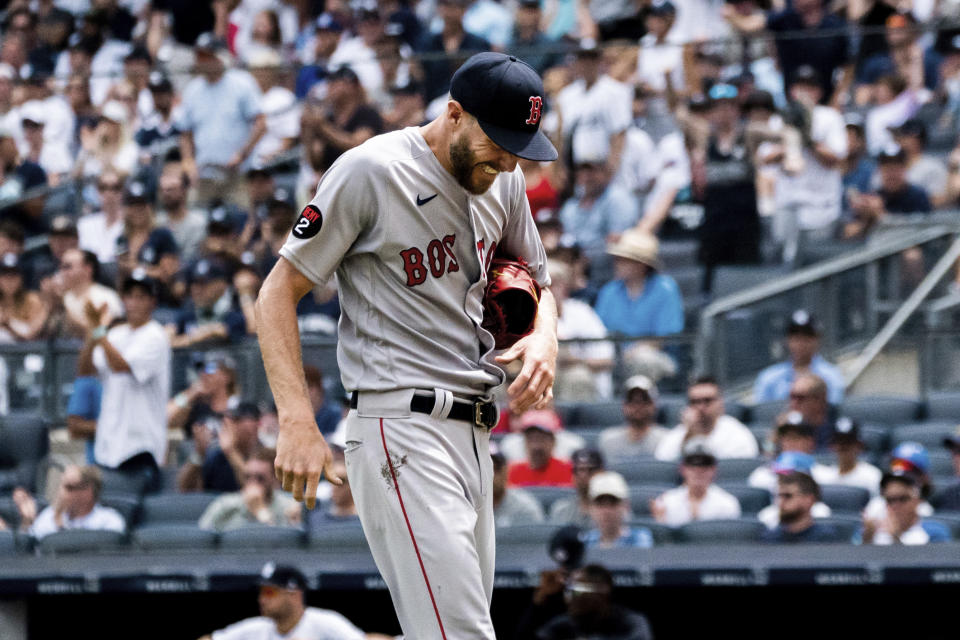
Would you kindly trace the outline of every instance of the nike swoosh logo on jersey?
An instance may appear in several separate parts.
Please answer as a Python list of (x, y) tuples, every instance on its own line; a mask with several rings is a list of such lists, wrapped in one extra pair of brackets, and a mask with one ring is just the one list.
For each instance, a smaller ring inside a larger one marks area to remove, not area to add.
[(418, 193), (416, 200), (418, 206), (421, 206), (427, 203), (436, 197), (437, 197), (438, 194), (434, 194), (431, 196), (422, 199)]

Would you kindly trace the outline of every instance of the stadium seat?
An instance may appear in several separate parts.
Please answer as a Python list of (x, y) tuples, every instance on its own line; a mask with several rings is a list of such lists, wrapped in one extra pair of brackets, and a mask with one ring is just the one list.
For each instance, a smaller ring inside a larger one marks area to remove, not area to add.
[(10, 555), (16, 553), (18, 549), (17, 541), (14, 532), (7, 530), (0, 531), (0, 556), (5, 555)]
[(763, 425), (748, 425), (749, 429), (755, 438), (761, 451), (764, 451), (767, 442), (770, 437), (772, 437), (772, 427)]
[(862, 523), (860, 517), (855, 516), (832, 515), (829, 517), (817, 518), (816, 522), (833, 526), (837, 533), (836, 539), (828, 542), (835, 542), (839, 543), (851, 541), (856, 532), (860, 530)]
[(738, 519), (723, 519), (691, 522), (676, 529), (677, 541), (689, 544), (745, 544), (758, 542), (766, 528), (762, 523), (755, 519), (749, 518), (742, 518)]
[(548, 513), (554, 502), (560, 499), (575, 496), (576, 492), (573, 488), (569, 487), (539, 486), (529, 486), (522, 489), (529, 493), (539, 501), (546, 513)]
[(649, 458), (624, 461), (616, 461), (607, 465), (609, 470), (618, 472), (623, 476), (627, 483), (632, 485), (649, 484), (661, 484), (676, 485), (679, 478), (678, 462), (664, 461)]
[(655, 545), (673, 544), (676, 540), (675, 530), (667, 525), (657, 522), (654, 518), (635, 518), (630, 520), (628, 524), (633, 527), (643, 527), (649, 529), (653, 536)]
[(140, 516), (140, 501), (138, 497), (125, 494), (115, 494), (103, 492), (101, 495), (99, 502), (103, 505), (114, 509), (122, 515), (127, 525), (127, 529), (131, 529), (138, 524)]
[(668, 428), (672, 428), (679, 423), (682, 410), (688, 404), (685, 396), (676, 395), (678, 396), (660, 396), (657, 402), (658, 406), (658, 422), (662, 425)]
[(899, 443), (911, 441), (916, 442), (924, 446), (932, 453), (942, 450), (944, 438), (955, 433), (957, 426), (955, 422), (925, 422), (905, 424), (893, 428), (891, 432), (891, 443), (894, 447)]
[(944, 498), (951, 497), (956, 493), (956, 485), (959, 479), (948, 477), (941, 478), (933, 478), (934, 488), (934, 492), (929, 500), (930, 504), (934, 507), (937, 513), (960, 513), (954, 509), (949, 510), (945, 510), (943, 504)]
[(140, 523), (144, 526), (172, 523), (196, 524), (200, 517), (211, 502), (217, 498), (219, 494), (195, 492), (193, 493), (182, 493), (161, 494), (145, 496), (143, 500)]
[(222, 549), (236, 550), (245, 549), (266, 549), (295, 548), (303, 546), (305, 539), (305, 531), (299, 528), (280, 526), (264, 526), (245, 527), (223, 531), (220, 535), (220, 545)]
[[(579, 406), (576, 413), (576, 426), (591, 428), (611, 426), (617, 425), (623, 423), (622, 401), (618, 400), (613, 401), (606, 401), (594, 403), (584, 403)], [(568, 428), (574, 425), (567, 424)]]
[(581, 403), (575, 402), (556, 402), (554, 405), (554, 409), (560, 418), (563, 425), (567, 428), (578, 424), (578, 412)]
[(745, 483), (753, 471), (762, 465), (766, 464), (766, 460), (759, 458), (730, 458), (717, 460), (717, 469), (716, 482), (721, 483)]
[(890, 429), (887, 425), (865, 424), (862, 425), (860, 434), (865, 446), (866, 451), (874, 455), (878, 455), (883, 453), (888, 450), (890, 442)]
[(535, 524), (519, 525), (504, 527), (498, 527), (496, 530), (496, 540), (498, 545), (503, 544), (522, 545), (526, 544), (539, 545), (546, 545), (560, 526), (553, 524), (544, 523), (542, 524)]
[(311, 549), (335, 550), (340, 549), (368, 549), (367, 541), (359, 521), (353, 523), (327, 523), (312, 529), (308, 532), (308, 543)]
[(932, 421), (942, 421), (951, 422), (954, 424), (960, 424), (960, 392), (932, 392), (927, 395), (925, 402), (925, 418)]
[(746, 422), (749, 415), (749, 407), (746, 405), (730, 397), (725, 397), (724, 401), (726, 414), (731, 416), (742, 422)]
[(952, 455), (950, 452), (942, 451), (934, 451), (930, 453), (930, 470), (929, 475), (933, 477), (942, 478), (955, 478)]
[(599, 428), (579, 428), (570, 430), (568, 432), (579, 436), (584, 441), (584, 447), (596, 448), (597, 444), (599, 440), (600, 430)]
[(659, 247), (659, 257), (669, 271), (683, 267), (689, 267), (698, 268), (697, 258), (699, 247), (698, 241), (694, 240), (675, 240), (661, 240)]
[(940, 522), (946, 526), (951, 531), (951, 537), (955, 540), (960, 540), (960, 514), (947, 512), (945, 513), (936, 513), (929, 519), (931, 520)]
[(636, 485), (630, 486), (630, 499), (632, 511), (636, 515), (642, 517), (650, 516), (651, 512), (649, 506), (649, 502), (673, 487), (669, 485), (646, 484), (644, 485)]
[(103, 482), (102, 493), (117, 494), (125, 494), (135, 496), (139, 496), (144, 493), (145, 485), (145, 481), (142, 477), (123, 473), (115, 470), (101, 468)]
[(746, 484), (723, 484), (722, 488), (736, 497), (740, 504), (742, 513), (748, 515), (754, 515), (770, 504), (771, 500), (770, 492), (765, 489), (750, 486)]
[(870, 500), (870, 493), (866, 488), (841, 485), (820, 485), (821, 501), (829, 506), (832, 512), (841, 513), (860, 513)]
[(36, 545), (41, 554), (55, 555), (59, 554), (112, 551), (124, 547), (126, 543), (126, 534), (114, 531), (71, 529), (57, 532), (46, 536), (39, 540)]
[(33, 493), (36, 488), (37, 471), (41, 460), (47, 453), (49, 446), (47, 424), (41, 416), (19, 415), (7, 415), (0, 420), (0, 492), (6, 493), (17, 486), (23, 486)]
[(141, 527), (133, 532), (132, 537), (135, 546), (146, 551), (160, 551), (175, 550), (194, 551), (211, 550), (216, 547), (218, 539), (217, 532), (200, 528), (194, 525), (186, 525), (182, 523), (168, 523)]
[(921, 405), (917, 398), (902, 396), (862, 396), (845, 399), (841, 407), (841, 413), (863, 423), (894, 425), (913, 422), (918, 419)]
[(755, 404), (749, 407), (749, 419), (751, 425), (772, 427), (780, 414), (787, 410), (787, 402), (783, 400), (764, 402)]

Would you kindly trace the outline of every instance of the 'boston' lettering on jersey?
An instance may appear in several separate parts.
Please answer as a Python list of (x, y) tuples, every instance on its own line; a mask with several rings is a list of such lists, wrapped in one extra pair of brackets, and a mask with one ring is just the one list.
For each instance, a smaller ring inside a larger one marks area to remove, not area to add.
[(424, 252), (416, 247), (411, 247), (400, 252), (403, 262), (403, 268), (407, 275), (407, 286), (416, 286), (421, 284), (426, 280), (428, 269), (430, 274), (435, 278), (441, 277), (446, 273), (451, 273), (459, 271), (459, 264), (453, 250), (456, 236), (452, 234), (444, 236), (443, 240), (435, 239), (431, 240), (426, 249), (426, 263)]

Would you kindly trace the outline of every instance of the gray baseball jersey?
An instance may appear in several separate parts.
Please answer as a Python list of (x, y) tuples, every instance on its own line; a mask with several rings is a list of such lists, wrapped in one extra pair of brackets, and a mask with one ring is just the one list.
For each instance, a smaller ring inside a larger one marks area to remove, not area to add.
[(409, 387), (442, 388), (461, 394), (481, 395), (504, 380), (502, 371), (489, 358), (494, 338), (481, 327), (487, 266), (496, 251), (525, 258), (540, 286), (549, 286), (545, 254), (525, 196), (525, 183), (520, 169), (500, 174), (484, 195), (470, 195), (440, 163), (416, 126), (378, 136), (343, 154), (323, 176), (315, 198), (304, 208), (280, 254), (315, 284), (325, 282), (336, 271), (340, 300), (338, 359), (344, 389), (378, 391)]

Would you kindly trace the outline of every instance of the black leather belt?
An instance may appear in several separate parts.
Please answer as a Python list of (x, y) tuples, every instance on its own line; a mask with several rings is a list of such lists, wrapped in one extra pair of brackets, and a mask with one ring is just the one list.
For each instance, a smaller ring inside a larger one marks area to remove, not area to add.
[[(494, 403), (477, 398), (468, 400), (455, 397), (447, 418), (449, 419), (469, 422), (475, 425), (488, 429), (494, 428), (497, 423), (497, 411)], [(411, 400), (410, 409), (414, 412), (429, 414), (433, 412), (435, 404), (435, 396), (433, 390), (419, 390), (422, 395), (414, 394)], [(355, 410), (358, 405), (358, 391), (353, 391), (350, 398), (350, 407)]]

